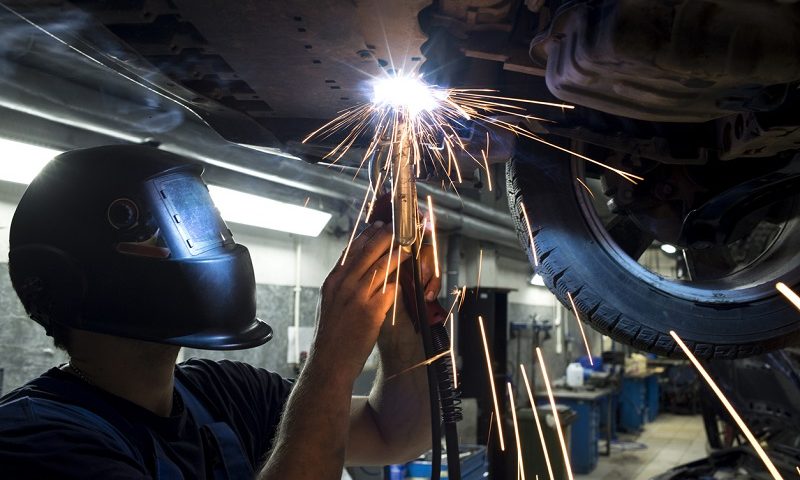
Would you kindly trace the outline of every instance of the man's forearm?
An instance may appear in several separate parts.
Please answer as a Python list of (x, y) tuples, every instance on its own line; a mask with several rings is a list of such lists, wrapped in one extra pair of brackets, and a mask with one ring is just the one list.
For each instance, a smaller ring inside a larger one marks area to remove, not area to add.
[(426, 366), (420, 366), (408, 371), (407, 369), (424, 361), (424, 352), (420, 335), (416, 333), (407, 317), (399, 317), (393, 327), (389, 321), (385, 324), (378, 342), (380, 364), (375, 384), (369, 396), (369, 403), (375, 414), (375, 419), (384, 441), (397, 457), (404, 458), (413, 457), (430, 448), (430, 408)]
[(313, 351), (287, 402), (271, 454), (257, 478), (273, 480), (278, 479), (340, 479), (346, 452), (351, 394), (353, 379), (336, 368), (330, 357)]

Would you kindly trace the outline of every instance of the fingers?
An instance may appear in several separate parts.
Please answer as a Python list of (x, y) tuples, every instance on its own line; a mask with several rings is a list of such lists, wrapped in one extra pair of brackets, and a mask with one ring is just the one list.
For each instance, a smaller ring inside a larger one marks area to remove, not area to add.
[(405, 265), (404, 262), (410, 257), (409, 253), (400, 248), (395, 248), (391, 253), (387, 252), (366, 269), (364, 275), (360, 278), (360, 283), (366, 286), (368, 294), (372, 294), (377, 290), (383, 290), (384, 281), (387, 285), (395, 282), (396, 271), (399, 263), (402, 269)]
[(441, 278), (435, 275), (434, 255), (432, 246), (428, 245), (423, 245), (420, 254), (421, 274), (423, 286), (425, 284), (425, 299), (428, 301), (433, 301), (439, 293), (441, 286)]
[(376, 261), (389, 251), (392, 239), (392, 234), (391, 225), (385, 225), (379, 221), (369, 227), (356, 238), (351, 246), (349, 255), (344, 266), (357, 278), (362, 277)]

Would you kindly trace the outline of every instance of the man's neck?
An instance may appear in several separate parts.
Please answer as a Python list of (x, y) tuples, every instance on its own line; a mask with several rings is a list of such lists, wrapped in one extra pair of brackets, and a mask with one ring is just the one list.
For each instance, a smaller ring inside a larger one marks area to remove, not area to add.
[(70, 342), (72, 371), (99, 388), (130, 401), (160, 416), (168, 416), (172, 409), (174, 378), (174, 367), (179, 347), (140, 341), (81, 331), (72, 331)]

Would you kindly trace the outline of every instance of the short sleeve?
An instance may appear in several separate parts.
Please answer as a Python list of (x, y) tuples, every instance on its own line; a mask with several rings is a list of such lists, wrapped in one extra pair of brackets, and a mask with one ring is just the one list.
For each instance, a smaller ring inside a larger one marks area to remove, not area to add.
[(193, 393), (199, 397), (217, 420), (227, 422), (237, 434), (255, 470), (264, 461), (272, 445), (282, 412), (292, 388), (293, 381), (286, 379), (275, 373), (243, 363), (228, 360), (216, 361), (200, 359), (191, 359), (178, 366), (178, 376)]
[(151, 478), (144, 467), (131, 455), (131, 451), (116, 438), (99, 429), (92, 427), (92, 422), (80, 410), (66, 411), (63, 406), (50, 406), (52, 402), (23, 398), (3, 405), (0, 409), (0, 464), (2, 468), (2, 478), (13, 479), (45, 478), (72, 479), (144, 479)]

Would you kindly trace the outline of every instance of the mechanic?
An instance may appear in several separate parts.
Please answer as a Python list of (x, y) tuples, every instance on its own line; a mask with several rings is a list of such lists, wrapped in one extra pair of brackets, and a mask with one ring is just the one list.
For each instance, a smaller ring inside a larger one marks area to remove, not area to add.
[[(271, 338), (271, 328), (255, 316), (255, 280), (249, 252), (235, 241), (212, 202), (201, 176), (203, 168), (171, 153), (144, 146), (108, 146), (68, 152), (52, 160), (28, 187), (15, 213), (10, 230), (9, 267), (12, 283), (29, 315), (69, 354), (69, 363), (50, 370), (0, 400), (0, 462), (3, 478), (203, 478), (340, 479), (344, 464), (377, 465), (405, 462), (430, 448), (429, 403), (424, 367), (390, 378), (424, 359), (421, 343), (410, 320), (384, 321), (395, 296), (392, 282), (383, 291), (383, 276), (398, 263), (390, 258), (391, 227), (376, 221), (355, 239), (344, 266), (338, 261), (322, 286), (315, 336), (308, 359), (296, 382), (245, 363), (192, 359), (175, 366), (180, 346), (219, 350), (257, 347)], [(381, 366), (369, 397), (352, 397), (353, 384), (377, 341)], [(436, 296), (440, 282), (434, 278), (430, 250), (422, 255), (427, 300)], [(398, 317), (408, 315), (400, 304)]]

